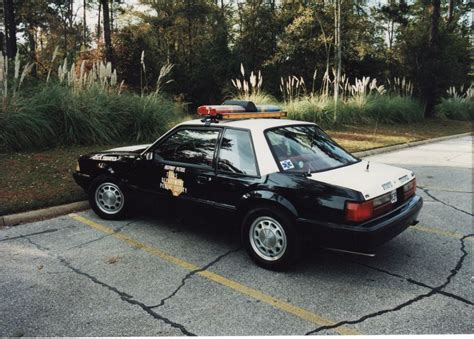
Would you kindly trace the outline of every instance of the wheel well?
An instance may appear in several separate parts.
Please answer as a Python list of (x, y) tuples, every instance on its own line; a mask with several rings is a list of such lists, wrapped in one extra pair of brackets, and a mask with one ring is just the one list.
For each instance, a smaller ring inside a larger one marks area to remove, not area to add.
[(238, 211), (239, 221), (242, 222), (244, 217), (246, 216), (248, 212), (254, 209), (259, 208), (277, 209), (288, 215), (292, 220), (297, 216), (290, 209), (283, 205), (273, 201), (269, 200), (250, 200), (244, 204), (239, 207)]

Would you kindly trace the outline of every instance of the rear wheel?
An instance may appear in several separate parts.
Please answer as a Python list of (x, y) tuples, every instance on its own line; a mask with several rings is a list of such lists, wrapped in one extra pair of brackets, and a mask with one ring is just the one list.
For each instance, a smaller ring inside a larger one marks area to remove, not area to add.
[(300, 242), (293, 226), (292, 218), (282, 211), (268, 208), (257, 208), (249, 212), (245, 217), (242, 226), (242, 231), (241, 235), (243, 243), (249, 256), (260, 266), (272, 270), (280, 270), (288, 268), (297, 258), (300, 250)]
[(122, 186), (114, 178), (102, 176), (97, 178), (93, 181), (89, 190), (89, 201), (92, 208), (101, 218), (114, 220), (123, 219), (126, 215), (129, 203), (125, 192)]

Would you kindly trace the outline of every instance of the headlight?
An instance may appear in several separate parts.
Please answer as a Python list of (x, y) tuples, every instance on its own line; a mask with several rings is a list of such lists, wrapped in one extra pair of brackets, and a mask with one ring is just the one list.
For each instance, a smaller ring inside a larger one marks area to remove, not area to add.
[(77, 161), (76, 166), (76, 172), (80, 172), (80, 166), (79, 161)]

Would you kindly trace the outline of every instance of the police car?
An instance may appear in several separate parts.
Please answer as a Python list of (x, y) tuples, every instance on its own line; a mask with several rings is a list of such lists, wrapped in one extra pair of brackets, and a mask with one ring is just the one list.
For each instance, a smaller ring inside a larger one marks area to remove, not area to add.
[(422, 206), (422, 198), (416, 195), (416, 178), (411, 170), (361, 160), (347, 152), (314, 123), (283, 119), (286, 114), (271, 106), (256, 106), (250, 102), (232, 102), (221, 106), (200, 106), (198, 112), (204, 118), (178, 124), (152, 144), (118, 148), (80, 157), (74, 175), (75, 181), (88, 192), (91, 207), (101, 217), (107, 219), (120, 219), (127, 215), (134, 201), (150, 194), (156, 198), (225, 211), (233, 218), (238, 217), (241, 227), (242, 242), (251, 258), (260, 266), (271, 269), (281, 269), (289, 266), (300, 253), (304, 239), (312, 244), (335, 250), (372, 255), (375, 248), (396, 236), (409, 226), (417, 223), (417, 217)]

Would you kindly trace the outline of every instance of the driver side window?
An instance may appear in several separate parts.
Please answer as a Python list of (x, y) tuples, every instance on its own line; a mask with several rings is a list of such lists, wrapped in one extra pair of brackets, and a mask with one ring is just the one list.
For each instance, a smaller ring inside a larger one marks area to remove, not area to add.
[(185, 128), (179, 130), (164, 141), (154, 150), (155, 159), (173, 162), (184, 163), (211, 167), (213, 160), (217, 142), (219, 131), (215, 129), (211, 130), (207, 129), (197, 129)]

